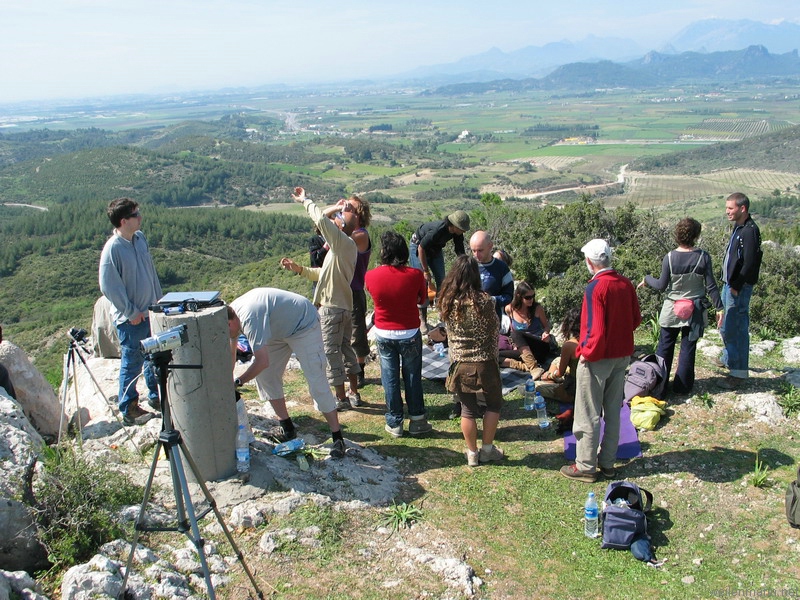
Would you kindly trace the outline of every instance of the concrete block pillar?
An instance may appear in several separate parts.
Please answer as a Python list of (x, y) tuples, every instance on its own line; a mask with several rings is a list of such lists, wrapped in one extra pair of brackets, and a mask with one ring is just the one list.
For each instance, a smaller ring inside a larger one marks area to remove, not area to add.
[[(172, 351), (171, 366), (190, 365), (202, 365), (201, 369), (168, 368), (167, 391), (174, 428), (180, 432), (187, 448), (205, 481), (215, 481), (235, 474), (235, 441), (238, 423), (232, 374), (232, 357), (229, 342), (226, 306), (217, 306), (177, 315), (150, 312), (151, 332), (155, 335), (179, 325), (186, 325), (188, 341)], [(189, 464), (184, 460), (187, 479), (194, 480)]]

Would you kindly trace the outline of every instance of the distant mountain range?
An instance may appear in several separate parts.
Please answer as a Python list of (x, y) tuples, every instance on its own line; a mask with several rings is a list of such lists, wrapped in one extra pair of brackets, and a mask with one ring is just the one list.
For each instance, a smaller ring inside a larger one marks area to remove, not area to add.
[(600, 88), (642, 88), (694, 84), (721, 84), (747, 80), (756, 81), (766, 81), (779, 77), (800, 79), (800, 57), (797, 50), (781, 54), (771, 54), (764, 46), (752, 46), (743, 50), (707, 53), (687, 52), (675, 55), (651, 52), (642, 58), (622, 63), (608, 61), (572, 63), (558, 67), (549, 74), (541, 78), (512, 79), (508, 78), (485, 82), (474, 82), (451, 84), (437, 87), (433, 93), (451, 95), (497, 91), (552, 90), (592, 90)]
[(456, 83), (487, 82), (504, 79), (544, 78), (559, 67), (572, 63), (596, 63), (604, 60), (630, 64), (637, 59), (644, 61), (661, 61), (660, 57), (680, 54), (688, 52), (704, 54), (740, 50), (754, 46), (762, 46), (772, 54), (786, 54), (800, 47), (800, 25), (788, 22), (769, 24), (746, 20), (708, 19), (691, 24), (669, 40), (661, 48), (644, 48), (632, 40), (627, 39), (590, 36), (579, 42), (563, 41), (537, 46), (530, 46), (511, 52), (505, 52), (496, 48), (449, 63), (422, 67), (396, 76), (394, 79), (423, 83), (429, 86), (438, 86)]

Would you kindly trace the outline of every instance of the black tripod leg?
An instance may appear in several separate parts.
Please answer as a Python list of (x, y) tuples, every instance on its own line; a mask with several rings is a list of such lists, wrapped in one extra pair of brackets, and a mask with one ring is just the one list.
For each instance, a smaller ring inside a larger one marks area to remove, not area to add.
[(214, 499), (204, 481), (195, 462), (189, 453), (183, 441), (181, 441), (180, 447), (198, 484), (202, 491), (206, 501), (214, 512), (215, 516), (245, 573), (249, 579), (258, 597), (263, 600), (264, 596), (246, 563), (242, 553), (235, 542), (220, 512)]

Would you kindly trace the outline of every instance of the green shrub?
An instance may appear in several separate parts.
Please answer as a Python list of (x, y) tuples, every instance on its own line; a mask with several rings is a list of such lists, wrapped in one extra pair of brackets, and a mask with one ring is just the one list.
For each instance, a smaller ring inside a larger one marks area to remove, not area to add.
[(413, 523), (420, 521), (423, 517), (423, 513), (421, 509), (412, 504), (405, 503), (397, 504), (393, 501), (392, 506), (386, 509), (381, 524), (395, 532), (403, 528), (410, 528)]
[(763, 461), (759, 460), (758, 453), (756, 453), (754, 469), (750, 477), (751, 484), (755, 487), (762, 488), (767, 485), (769, 466), (764, 464)]
[(65, 567), (78, 563), (91, 557), (100, 545), (119, 537), (125, 537), (126, 529), (115, 519), (116, 512), (123, 506), (140, 503), (143, 496), (143, 488), (132, 483), (127, 476), (101, 463), (90, 463), (85, 456), (68, 447), (59, 448), (52, 447), (44, 449), (41, 459), (43, 468), (34, 487), (35, 505), (40, 532), (40, 538), (48, 553), (49, 560), (58, 566)]
[(800, 389), (785, 380), (781, 384), (780, 396), (777, 403), (782, 407), (784, 413), (787, 417), (791, 417), (800, 412)]

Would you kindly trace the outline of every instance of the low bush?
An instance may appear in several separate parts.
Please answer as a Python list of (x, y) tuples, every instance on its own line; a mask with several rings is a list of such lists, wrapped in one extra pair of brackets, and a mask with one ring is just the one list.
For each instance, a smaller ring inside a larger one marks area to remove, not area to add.
[(48, 559), (57, 566), (65, 567), (89, 559), (101, 544), (126, 535), (126, 530), (115, 516), (121, 507), (142, 502), (143, 488), (135, 484), (125, 475), (116, 471), (101, 463), (90, 463), (87, 458), (70, 447), (46, 447), (41, 457), (42, 469), (34, 486), (35, 509), (40, 530), (40, 539), (48, 552)]

